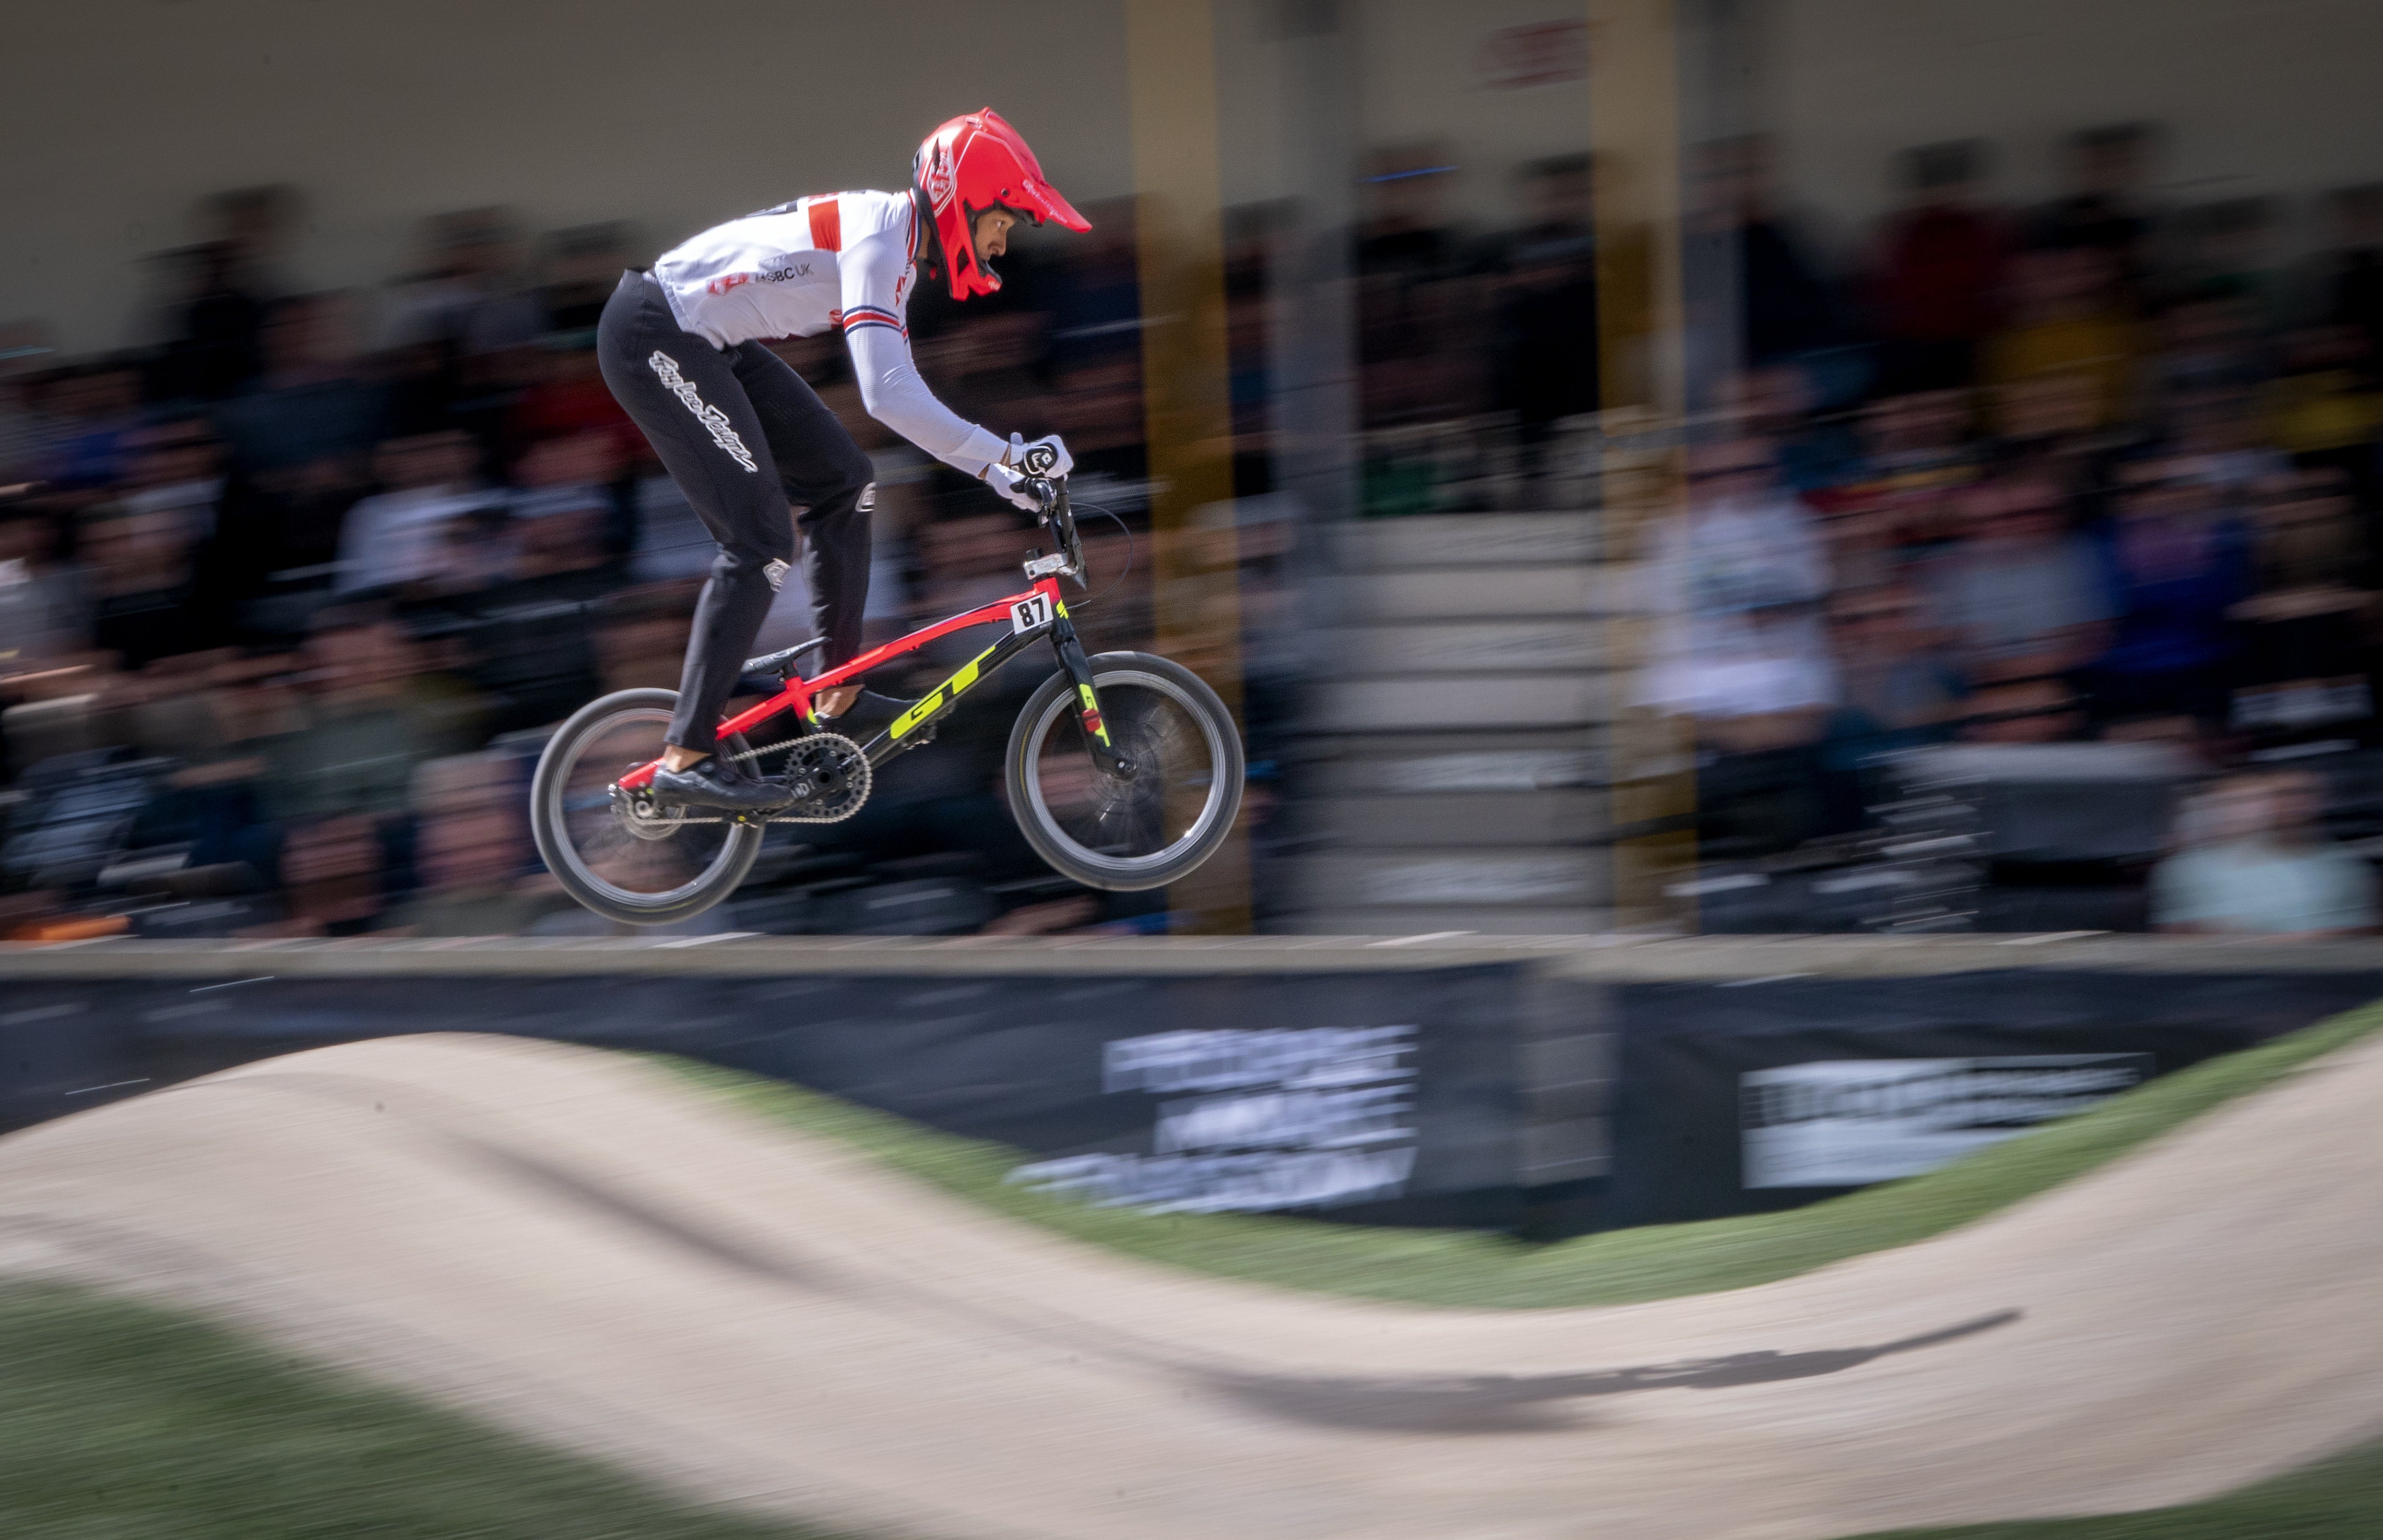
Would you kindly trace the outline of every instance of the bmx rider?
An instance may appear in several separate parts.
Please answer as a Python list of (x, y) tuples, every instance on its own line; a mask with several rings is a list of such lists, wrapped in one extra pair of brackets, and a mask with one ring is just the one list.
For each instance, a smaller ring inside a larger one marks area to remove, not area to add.
[[(626, 272), (599, 318), (601, 371), (614, 397), (637, 425), (721, 548), (698, 607), (666, 750), (651, 785), (660, 801), (746, 813), (772, 812), (789, 801), (785, 788), (716, 754), (715, 726), (795, 552), (790, 503), (804, 506), (805, 569), (830, 669), (858, 655), (870, 568), (870, 462), (804, 380), (760, 340), (842, 329), (866, 410), (890, 428), (1030, 511), (1039, 508), (1021, 466), (1030, 447), (1049, 445), (1062, 478), (1073, 465), (1058, 437), (1005, 439), (954, 414), (929, 392), (911, 358), (905, 315), (921, 268), (942, 274), (955, 301), (994, 291), (1002, 282), (991, 266), (1020, 218), (1086, 231), (1091, 226), (1045, 179), (1028, 143), (991, 108), (948, 119), (920, 144), (907, 192), (854, 191), (807, 197), (713, 227), (663, 254), (649, 271)], [(816, 714), (830, 719), (849, 708), (859, 687), (849, 684), (814, 697)]]

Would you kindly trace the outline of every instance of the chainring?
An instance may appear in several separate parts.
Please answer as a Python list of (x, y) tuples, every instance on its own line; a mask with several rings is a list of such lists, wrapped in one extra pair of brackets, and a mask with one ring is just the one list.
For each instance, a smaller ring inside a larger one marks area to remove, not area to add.
[(775, 778), (799, 790), (796, 801), (769, 816), (768, 822), (818, 824), (840, 822), (855, 815), (867, 801), (873, 784), (873, 773), (867, 757), (853, 740), (834, 733), (821, 733), (761, 751), (773, 756), (783, 752), (786, 757)]

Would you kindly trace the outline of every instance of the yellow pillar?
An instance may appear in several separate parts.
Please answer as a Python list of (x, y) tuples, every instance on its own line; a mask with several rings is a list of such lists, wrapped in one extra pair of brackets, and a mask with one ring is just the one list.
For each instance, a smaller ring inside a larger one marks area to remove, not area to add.
[[(1238, 548), (1232, 516), (1231, 431), (1213, 8), (1210, 0), (1126, 0), (1128, 63), (1142, 331), (1142, 371), (1152, 506), (1158, 649), (1200, 672), (1239, 714), (1241, 693)], [(1184, 928), (1212, 932), (1246, 932), (1252, 924), (1246, 834), (1239, 830), (1199, 872), (1169, 890), (1169, 906), (1187, 917)]]
[[(1651, 551), (1656, 525), (1685, 515), (1681, 454), (1673, 445), (1685, 416), (1678, 31), (1673, 0), (1589, 0), (1591, 145), (1597, 168), (1596, 203), (1601, 386), (1608, 437), (1602, 500), (1606, 551), (1616, 579), (1605, 599), (1610, 613), (1646, 585), (1626, 582), (1627, 565)], [(1622, 615), (1608, 624), (1615, 706), (1610, 759), (1614, 785), (1611, 818), (1621, 827), (1677, 823), (1695, 813), (1694, 742), (1688, 720), (1624, 705), (1645, 661), (1652, 616)], [(1663, 892), (1696, 863), (1693, 830), (1671, 829), (1623, 840), (1614, 845), (1612, 881), (1617, 923), (1628, 929), (1694, 928), (1694, 906)]]

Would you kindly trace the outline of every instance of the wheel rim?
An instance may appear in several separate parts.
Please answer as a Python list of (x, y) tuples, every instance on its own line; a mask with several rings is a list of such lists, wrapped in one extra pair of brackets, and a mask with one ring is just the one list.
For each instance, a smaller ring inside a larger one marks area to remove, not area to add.
[(1132, 780), (1121, 782), (1100, 770), (1091, 758), (1071, 691), (1056, 694), (1031, 724), (1025, 743), (1021, 779), (1035, 823), (1083, 865), (1123, 879), (1147, 874), (1204, 842), (1224, 815), (1230, 790), (1224, 773), (1228, 751), (1221, 732), (1190, 690), (1176, 681), (1147, 671), (1123, 671), (1096, 678), (1104, 721), (1116, 750), (1135, 765)]
[(545, 816), (558, 856), (576, 879), (614, 904), (632, 908), (664, 909), (702, 892), (737, 852), (737, 827), (711, 810), (658, 809), (647, 817), (630, 813), (611, 788), (617, 775), (661, 756), (671, 714), (661, 708), (629, 708), (600, 719), (565, 745), (549, 785)]

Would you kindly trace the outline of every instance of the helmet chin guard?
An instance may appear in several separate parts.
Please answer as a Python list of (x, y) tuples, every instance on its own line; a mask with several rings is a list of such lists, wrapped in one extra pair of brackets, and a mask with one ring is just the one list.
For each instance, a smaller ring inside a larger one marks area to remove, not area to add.
[(991, 107), (946, 120), (922, 142), (913, 162), (913, 182), (933, 220), (954, 300), (997, 291), (1002, 280), (980, 261), (974, 248), (972, 222), (977, 214), (1000, 205), (1039, 224), (1048, 218), (1080, 233), (1092, 227), (1043, 177), (1037, 158), (1023, 138)]

